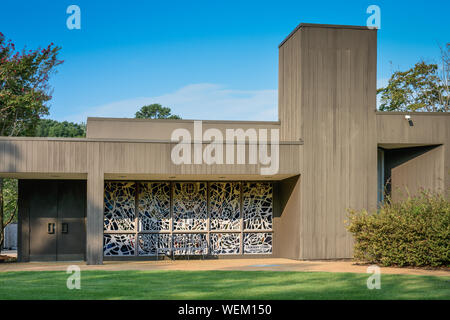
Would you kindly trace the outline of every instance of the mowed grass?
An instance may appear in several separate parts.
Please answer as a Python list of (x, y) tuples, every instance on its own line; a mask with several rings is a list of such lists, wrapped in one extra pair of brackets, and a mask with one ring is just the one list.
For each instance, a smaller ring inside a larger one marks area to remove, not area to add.
[(450, 299), (450, 277), (395, 275), (381, 275), (381, 290), (368, 290), (366, 284), (369, 274), (310, 272), (233, 271), (81, 271), (81, 290), (69, 290), (66, 286), (68, 274), (54, 271), (38, 272), (10, 272), (0, 273), (0, 299), (271, 299), (436, 299)]

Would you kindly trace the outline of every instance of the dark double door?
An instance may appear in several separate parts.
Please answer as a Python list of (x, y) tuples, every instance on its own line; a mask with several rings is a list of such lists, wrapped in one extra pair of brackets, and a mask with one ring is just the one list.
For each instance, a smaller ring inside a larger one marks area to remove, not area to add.
[(85, 260), (86, 240), (85, 222), (86, 212), (86, 182), (77, 180), (66, 180), (62, 181), (54, 180), (26, 180), (21, 182), (22, 190), (26, 193), (25, 198), (27, 202), (29, 217), (29, 259), (32, 261), (66, 261)]

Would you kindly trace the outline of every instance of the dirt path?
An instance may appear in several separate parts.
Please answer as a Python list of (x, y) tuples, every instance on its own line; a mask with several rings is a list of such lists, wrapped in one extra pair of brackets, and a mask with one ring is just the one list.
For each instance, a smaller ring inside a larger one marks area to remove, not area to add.
[[(236, 259), (204, 260), (181, 260), (173, 261), (169, 260), (157, 261), (108, 261), (99, 266), (87, 265), (83, 262), (41, 262), (19, 263), (0, 263), (0, 272), (15, 271), (65, 271), (67, 266), (75, 264), (80, 266), (81, 270), (111, 270), (115, 271), (124, 270), (187, 270), (191, 271), (214, 270), (233, 270), (254, 271), (258, 270), (273, 271), (308, 271), (367, 273), (367, 266), (357, 265), (350, 261), (301, 261), (278, 258), (268, 258), (266, 259)], [(450, 276), (450, 270), (432, 270), (405, 268), (388, 268), (382, 267), (381, 274), (398, 274), (421, 275)]]

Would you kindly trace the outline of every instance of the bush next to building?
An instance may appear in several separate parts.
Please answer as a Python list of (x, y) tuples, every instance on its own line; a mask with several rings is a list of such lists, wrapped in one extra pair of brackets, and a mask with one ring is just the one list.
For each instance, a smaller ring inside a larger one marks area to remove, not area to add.
[(410, 197), (403, 201), (395, 203), (387, 201), (377, 212), (370, 213), (365, 210), (361, 211), (349, 210), (348, 230), (353, 234), (355, 240), (354, 251), (354, 258), (358, 261), (377, 264), (384, 266), (430, 266), (434, 267), (445, 266), (450, 266), (450, 204), (448, 196), (423, 192), (415, 197)]

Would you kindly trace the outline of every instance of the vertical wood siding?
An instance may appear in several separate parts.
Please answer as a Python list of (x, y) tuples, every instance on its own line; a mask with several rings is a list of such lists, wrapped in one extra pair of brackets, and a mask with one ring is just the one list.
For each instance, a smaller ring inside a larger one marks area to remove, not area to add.
[(298, 258), (311, 259), (346, 258), (352, 256), (352, 236), (346, 231), (344, 222), (346, 218), (348, 208), (368, 208), (376, 206), (376, 120), (375, 116), (376, 100), (376, 31), (317, 27), (305, 27), (300, 29), (280, 47), (280, 116), (282, 136), (286, 138), (302, 138), (304, 142), (300, 162), (301, 181), (300, 188), (301, 197), (297, 209), (299, 217), (300, 238), (298, 239), (300, 248)]

